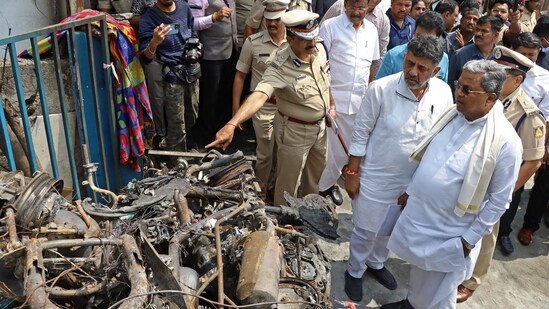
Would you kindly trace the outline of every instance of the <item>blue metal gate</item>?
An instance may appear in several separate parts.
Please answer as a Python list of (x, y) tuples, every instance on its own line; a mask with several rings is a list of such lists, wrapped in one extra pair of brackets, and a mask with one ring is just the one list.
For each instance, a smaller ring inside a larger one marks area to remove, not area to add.
[[(29, 41), (31, 46), (41, 110), (43, 115), (45, 131), (53, 177), (60, 178), (60, 164), (68, 165), (73, 183), (73, 195), (75, 199), (81, 199), (82, 195), (79, 185), (85, 177), (78, 173), (78, 166), (75, 155), (77, 149), (81, 150), (88, 171), (93, 169), (91, 164), (97, 164), (95, 179), (95, 185), (116, 192), (129, 179), (139, 177), (128, 168), (118, 163), (118, 139), (116, 130), (111, 71), (105, 64), (110, 64), (106, 19), (104, 15), (100, 15), (51, 26), (27, 33), (0, 39), (0, 48), (4, 46), (8, 50), (26, 142), (25, 146), (28, 152), (30, 167), (34, 173), (39, 170), (35, 147), (31, 133), (31, 125), (26, 108), (22, 76), (15, 46), (16, 42)], [(44, 85), (43, 71), (38, 50), (38, 40), (46, 35), (50, 35), (55, 71), (56, 81), (63, 127), (64, 142), (67, 148), (69, 162), (60, 162), (55, 148), (50, 117), (48, 110), (48, 102)], [(4, 111), (0, 108), (0, 138), (5, 146), (4, 150), (10, 170), (14, 171), (17, 169), (9, 135), (8, 126)], [(63, 74), (69, 76), (68, 80), (72, 85), (72, 96), (74, 101), (76, 116), (76, 128), (72, 128), (69, 119), (68, 105)], [(62, 50), (57, 34), (61, 31), (65, 31), (69, 72), (62, 72)], [(99, 22), (100, 38), (92, 36), (92, 22)], [(80, 143), (76, 143), (72, 135), (75, 129)], [(94, 191), (87, 192), (96, 198)], [(1, 96), (0, 103), (4, 106)]]

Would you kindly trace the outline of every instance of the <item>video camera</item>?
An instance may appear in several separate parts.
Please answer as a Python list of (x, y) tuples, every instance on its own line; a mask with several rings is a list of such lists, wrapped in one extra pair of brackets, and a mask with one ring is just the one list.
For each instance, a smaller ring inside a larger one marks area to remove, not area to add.
[(192, 37), (186, 40), (186, 53), (185, 57), (187, 62), (191, 64), (196, 64), (199, 58), (199, 52), (200, 52), (202, 48), (202, 44), (200, 43), (199, 39), (195, 37)]

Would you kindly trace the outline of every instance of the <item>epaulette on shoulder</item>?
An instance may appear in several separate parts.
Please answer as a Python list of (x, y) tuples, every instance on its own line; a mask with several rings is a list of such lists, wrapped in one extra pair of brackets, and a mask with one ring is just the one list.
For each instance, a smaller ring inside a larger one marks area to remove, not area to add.
[(289, 47), (279, 50), (274, 58), (270, 63), (270, 66), (277, 68), (281, 67), (290, 55), (288, 48)]
[(263, 36), (263, 32), (261, 31), (256, 33), (255, 33), (249, 36), (248, 39), (251, 39), (249, 40), (253, 41), (257, 39), (262, 37)]

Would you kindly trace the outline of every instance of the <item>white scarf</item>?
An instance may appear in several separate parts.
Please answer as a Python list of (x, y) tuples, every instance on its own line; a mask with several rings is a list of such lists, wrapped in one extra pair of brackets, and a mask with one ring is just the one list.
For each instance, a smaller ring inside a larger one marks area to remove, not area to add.
[[(498, 100), (488, 114), (486, 122), (482, 129), (472, 154), (467, 168), (454, 212), (460, 217), (467, 213), (477, 214), (483, 201), (495, 168), (496, 159), (499, 153), (501, 134), (497, 129), (503, 125), (504, 121), (508, 121), (503, 114), (503, 104)], [(455, 105), (444, 112), (425, 138), (411, 155), (411, 159), (419, 162), (431, 141), (449, 122), (457, 116), (458, 113)]]

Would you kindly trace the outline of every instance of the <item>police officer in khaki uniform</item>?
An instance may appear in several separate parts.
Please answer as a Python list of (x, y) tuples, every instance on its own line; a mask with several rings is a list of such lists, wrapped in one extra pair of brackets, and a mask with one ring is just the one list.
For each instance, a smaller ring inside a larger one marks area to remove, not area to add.
[(541, 160), (545, 153), (545, 120), (536, 105), (520, 86), (524, 80), (528, 70), (534, 66), (533, 62), (521, 54), (502, 46), (496, 46), (493, 52), (494, 60), (506, 67), (507, 77), (500, 95), (500, 99), (504, 106), (504, 113), (506, 117), (514, 127), (522, 142), (523, 148), (523, 163), (520, 168), (509, 209), (502, 216), (499, 223), (494, 226), (492, 233), (483, 237), (480, 253), (471, 278), (458, 287), (458, 302), (464, 301), (470, 297), (474, 291), (481, 283), (487, 275), (497, 241), (500, 245), (503, 253), (507, 256), (513, 252), (513, 246), (509, 236), (512, 230), (511, 225), (519, 205), (524, 185), (529, 178), (534, 174), (541, 165)]
[[(260, 28), (260, 30), (266, 30), (266, 25), (267, 24), (263, 23), (264, 16), (263, 12), (265, 8), (262, 0), (256, 0), (251, 9), (248, 17), (246, 20), (246, 24), (243, 36), (245, 40), (249, 36), (255, 32)], [(294, 10), (298, 9), (303, 10), (312, 11), (312, 0), (291, 0), (288, 6), (288, 10)]]
[[(261, 2), (265, 5), (264, 16), (267, 30), (254, 34), (247, 38), (242, 48), (239, 59), (236, 66), (236, 72), (233, 87), (233, 99), (232, 104), (233, 116), (240, 106), (240, 101), (246, 75), (251, 71), (252, 75), (249, 89), (253, 91), (262, 78), (263, 74), (267, 68), (268, 61), (275, 56), (278, 49), (283, 48), (287, 46), (286, 40), (285, 27), (281, 20), (281, 16), (286, 12), (290, 0), (265, 0)], [(253, 124), (257, 142), (256, 153), (257, 160), (255, 166), (255, 173), (263, 192), (265, 193), (271, 178), (271, 172), (273, 165), (275, 144), (273, 134), (274, 115), (277, 110), (275, 97), (271, 97), (261, 109), (253, 115)]]
[(331, 103), (329, 84), (328, 62), (325, 49), (317, 40), (319, 31), (317, 20), (318, 14), (303, 10), (294, 10), (284, 14), (281, 18), (286, 27), (288, 47), (280, 50), (265, 72), (261, 81), (233, 117), (216, 135), (216, 140), (205, 147), (227, 147), (232, 140), (236, 126), (248, 119), (263, 106), (266, 101), (274, 94), (276, 97), (278, 110), (275, 114), (274, 132), (277, 146), (277, 172), (274, 203), (277, 205), (284, 204), (284, 190), (296, 197), (298, 190), (303, 194), (318, 193), (318, 182), (326, 163), (326, 144), (325, 119)]

